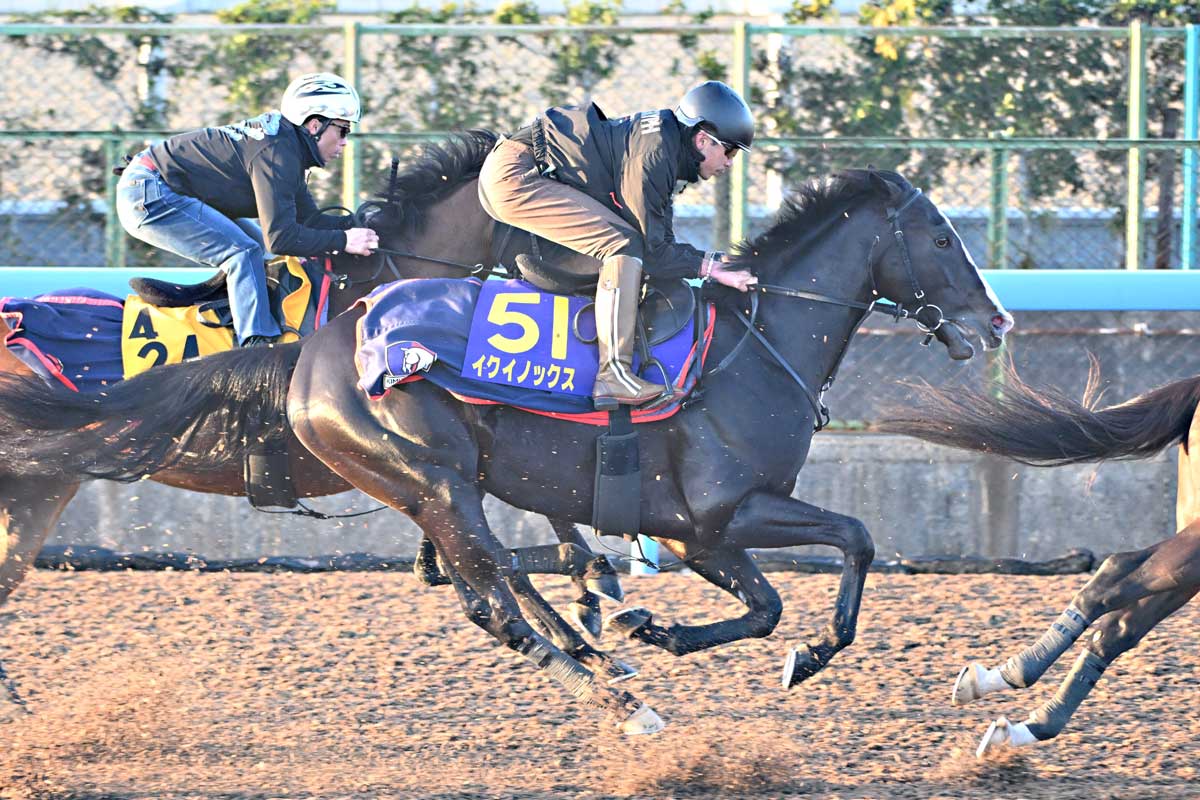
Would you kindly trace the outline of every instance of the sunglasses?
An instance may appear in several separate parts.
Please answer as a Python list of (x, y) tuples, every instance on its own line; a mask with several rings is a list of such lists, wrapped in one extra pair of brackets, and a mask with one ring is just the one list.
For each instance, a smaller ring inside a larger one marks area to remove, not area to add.
[(740, 149), (738, 146), (728, 144), (718, 139), (705, 131), (705, 136), (713, 143), (723, 148), (724, 153), (727, 158), (732, 158), (738, 153)]
[(338, 131), (341, 139), (346, 139), (350, 135), (351, 129), (350, 125), (341, 125), (330, 123), (330, 126)]

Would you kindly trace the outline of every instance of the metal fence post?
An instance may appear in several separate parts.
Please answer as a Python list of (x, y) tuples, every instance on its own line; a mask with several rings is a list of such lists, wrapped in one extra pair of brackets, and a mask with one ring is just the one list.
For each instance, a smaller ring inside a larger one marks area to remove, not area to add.
[[(1129, 27), (1129, 67), (1127, 137), (1133, 140), (1142, 140), (1146, 138), (1146, 58), (1143, 28), (1141, 20), (1134, 20)], [(1144, 201), (1143, 173), (1144, 169), (1144, 150), (1136, 145), (1128, 150), (1128, 176), (1125, 269), (1138, 270), (1142, 260)]]
[[(351, 138), (346, 144), (342, 156), (342, 205), (354, 211), (358, 206), (360, 175), (360, 161), (357, 144)], [(346, 22), (344, 26), (345, 72), (344, 77), (356, 88), (360, 86), (361, 68), (360, 46), (361, 42), (361, 22)]]
[(987, 232), (988, 248), (988, 267), (995, 269), (1007, 268), (1008, 213), (1008, 164), (1009, 152), (1007, 148), (999, 146), (991, 151), (991, 183), (989, 216)]
[[(119, 177), (106, 168), (105, 248), (105, 262), (107, 267), (126, 267), (126, 251), (125, 234), (117, 215), (116, 206), (117, 185)], [(111, 165), (118, 164), (123, 154), (123, 142), (119, 136), (113, 136), (105, 139), (104, 149), (106, 164)]]
[[(1196, 230), (1200, 222), (1200, 210), (1198, 206), (1197, 193), (1200, 189), (1198, 182), (1198, 154), (1195, 146), (1184, 149), (1183, 160), (1183, 194), (1181, 228), (1181, 269), (1192, 269), (1196, 258)], [(1200, 139), (1200, 26), (1190, 24), (1186, 26), (1185, 97), (1184, 138), (1190, 140)]]
[[(729, 237), (731, 242), (740, 242), (748, 235), (747, 214), (747, 185), (749, 166), (749, 154), (741, 154), (733, 160), (730, 172), (730, 190)], [(732, 58), (730, 75), (732, 86), (748, 103), (750, 99), (749, 77), (750, 71), (750, 28), (743, 20), (734, 24)]]

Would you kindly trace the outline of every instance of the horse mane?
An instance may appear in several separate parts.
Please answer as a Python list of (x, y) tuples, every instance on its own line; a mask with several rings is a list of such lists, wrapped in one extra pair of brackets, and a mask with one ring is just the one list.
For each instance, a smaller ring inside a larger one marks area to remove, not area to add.
[(849, 169), (803, 183), (787, 195), (766, 231), (753, 238), (733, 245), (732, 252), (737, 260), (751, 267), (756, 274), (760, 274), (759, 265), (771, 264), (774, 256), (817, 235), (828, 222), (865, 199), (882, 193), (880, 187), (871, 180), (875, 176), (906, 191), (911, 189), (911, 183), (894, 171), (867, 169)]
[(421, 233), (427, 220), (428, 211), (468, 181), (476, 178), (485, 159), (495, 145), (499, 135), (490, 130), (474, 129), (452, 133), (442, 141), (424, 144), (420, 155), (397, 174), (393, 193), (389, 171), (376, 193), (379, 198), (388, 198), (377, 202), (382, 210), (372, 225), (377, 228), (386, 227), (388, 231), (407, 238)]

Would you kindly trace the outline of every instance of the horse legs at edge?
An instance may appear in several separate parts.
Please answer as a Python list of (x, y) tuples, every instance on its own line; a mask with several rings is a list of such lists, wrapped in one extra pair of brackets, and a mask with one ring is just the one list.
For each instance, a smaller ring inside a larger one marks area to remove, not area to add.
[(1022, 723), (1012, 723), (1002, 717), (992, 723), (976, 751), (979, 756), (1000, 745), (1022, 745), (1053, 738), (1059, 734), (1105, 670), (1120, 655), (1135, 646), (1155, 625), (1187, 602), (1200, 588), (1200, 523), (1189, 526), (1175, 536), (1141, 551), (1111, 555), (1043, 636), (998, 668), (988, 669), (975, 662), (961, 670), (951, 700), (958, 705), (1004, 688), (1025, 688), (1033, 684), (1089, 627), (1095, 625), (1095, 632), (1078, 657), (1054, 696)]
[(747, 607), (747, 612), (738, 618), (700, 625), (675, 624), (665, 627), (655, 624), (650, 612), (643, 608), (625, 609), (610, 616), (605, 622), (605, 631), (617, 633), (661, 648), (677, 656), (748, 638), (764, 638), (774, 630), (782, 614), (782, 603), (779, 596), (745, 550), (718, 550), (708, 551), (701, 547), (664, 539), (661, 543), (687, 564), (692, 570), (714, 585), (732, 595)]
[[(78, 484), (63, 484), (56, 487), (48, 486), (45, 478), (23, 479), (8, 476), (0, 478), (0, 602), (6, 600), (24, 579), (34, 564), (39, 551), (62, 512), (78, 490)], [(9, 721), (28, 712), (14, 684), (9, 678), (0, 663), (0, 722)]]

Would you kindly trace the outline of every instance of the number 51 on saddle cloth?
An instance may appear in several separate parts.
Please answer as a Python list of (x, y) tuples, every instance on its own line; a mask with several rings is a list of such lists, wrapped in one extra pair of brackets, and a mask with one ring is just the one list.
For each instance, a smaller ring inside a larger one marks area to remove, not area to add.
[[(465, 402), (510, 405), (535, 413), (596, 425), (608, 425), (608, 413), (593, 411), (590, 394), (599, 364), (591, 302), (585, 297), (557, 295), (540, 291), (523, 280), (410, 279), (385, 285), (357, 302), (367, 309), (359, 321), (356, 357), (360, 386), (371, 398), (383, 397), (394, 385), (427, 378)], [(675, 413), (698, 379), (712, 334), (716, 311), (705, 305), (695, 319), (689, 316), (662, 335), (650, 354), (666, 372), (660, 377), (653, 366), (645, 373), (655, 381), (668, 382), (677, 390), (674, 401), (654, 408), (633, 410), (633, 422), (657, 421)]]

